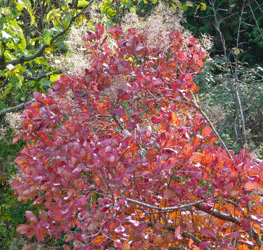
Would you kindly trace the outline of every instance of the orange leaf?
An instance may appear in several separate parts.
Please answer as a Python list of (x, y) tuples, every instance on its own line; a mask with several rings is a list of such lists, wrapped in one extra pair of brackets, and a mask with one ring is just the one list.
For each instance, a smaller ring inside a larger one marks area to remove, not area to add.
[(104, 236), (103, 235), (99, 235), (94, 241), (93, 243), (96, 244), (102, 243), (100, 242), (103, 240)]
[(258, 187), (258, 183), (254, 182), (247, 182), (244, 187), (244, 188), (246, 191), (250, 191), (257, 190), (259, 186)]
[(124, 250), (129, 250), (130, 249), (130, 245), (129, 242), (124, 242), (122, 248)]
[(203, 67), (204, 65), (203, 61), (202, 60), (198, 60), (196, 63), (198, 66)]
[(189, 156), (191, 151), (192, 147), (190, 143), (187, 143), (184, 148), (183, 151), (183, 153), (187, 156)]
[(211, 128), (209, 127), (211, 126), (206, 126), (202, 131), (202, 136), (205, 138), (209, 138), (213, 136), (214, 134)]
[(170, 115), (169, 122), (173, 125), (175, 125), (177, 121), (178, 117), (177, 116), (173, 111)]
[(171, 190), (167, 189), (164, 191), (164, 196), (168, 199), (172, 199), (176, 197), (176, 193)]
[(169, 214), (169, 218), (170, 220), (176, 218), (177, 216), (177, 212), (172, 212)]
[(194, 242), (192, 238), (189, 239), (188, 247), (191, 248), (192, 248), (192, 246)]
[(193, 153), (193, 154), (190, 159), (190, 161), (197, 163), (200, 163), (202, 160), (202, 154), (198, 152), (197, 152)]
[(212, 138), (205, 141), (206, 144), (212, 143), (218, 140), (217, 139), (216, 137), (212, 137)]

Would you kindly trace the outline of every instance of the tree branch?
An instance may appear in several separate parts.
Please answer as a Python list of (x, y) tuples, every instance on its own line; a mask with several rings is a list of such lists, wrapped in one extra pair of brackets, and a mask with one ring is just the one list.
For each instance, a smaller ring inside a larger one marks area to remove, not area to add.
[[(195, 208), (213, 216), (220, 219), (225, 221), (229, 221), (232, 222), (240, 227), (241, 227), (241, 222), (237, 217), (232, 215), (233, 214), (227, 214), (223, 212), (216, 209), (215, 209), (208, 211), (204, 206), (200, 204), (197, 204), (193, 206), (195, 207)], [(261, 239), (255, 229), (254, 229), (251, 224), (251, 230), (253, 239), (256, 241), (257, 246), (259, 246), (260, 247), (263, 243)]]
[(26, 104), (30, 103), (32, 102), (27, 102), (29, 103), (23, 103), (18, 105), (11, 108), (10, 108), (0, 111), (0, 118), (6, 115), (7, 113), (14, 112), (18, 111), (23, 109)]
[(172, 207), (158, 207), (150, 205), (146, 203), (135, 200), (128, 198), (126, 198), (126, 201), (143, 206), (149, 208), (157, 210), (166, 211), (174, 210), (178, 210), (186, 208), (190, 208), (191, 207), (199, 204), (205, 202), (204, 200), (200, 200), (195, 202), (183, 205)]

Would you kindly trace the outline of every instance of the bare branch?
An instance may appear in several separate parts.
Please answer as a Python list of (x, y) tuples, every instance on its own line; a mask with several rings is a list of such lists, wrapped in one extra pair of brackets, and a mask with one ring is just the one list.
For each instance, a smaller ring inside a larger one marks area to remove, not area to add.
[[(27, 103), (23, 103), (21, 104), (20, 104), (11, 108), (0, 111), (0, 118), (6, 115), (7, 113), (14, 112), (21, 110), (22, 110)], [(30, 103), (32, 102), (27, 102)]]
[(157, 210), (166, 211), (174, 210), (178, 210), (182, 209), (189, 208), (198, 204), (205, 202), (204, 200), (200, 200), (195, 202), (183, 205), (172, 207), (158, 207), (150, 205), (146, 203), (135, 200), (128, 198), (126, 198), (127, 201), (132, 203), (136, 204), (149, 208)]
[[(242, 106), (239, 93), (237, 87), (238, 76), (237, 78), (238, 71), (237, 73), (238, 67), (238, 53), (236, 53), (235, 58), (235, 80), (234, 87), (237, 100), (240, 112), (241, 119), (243, 130), (244, 137), (245, 143), (245, 147), (248, 148), (247, 138), (246, 133), (246, 129), (244, 115)], [(244, 11), (245, 5), (245, 1), (247, 0), (243, 0), (243, 3), (241, 12), (239, 20), (238, 30), (237, 35), (236, 49), (238, 50), (240, 34), (240, 31), (242, 22), (242, 18)]]

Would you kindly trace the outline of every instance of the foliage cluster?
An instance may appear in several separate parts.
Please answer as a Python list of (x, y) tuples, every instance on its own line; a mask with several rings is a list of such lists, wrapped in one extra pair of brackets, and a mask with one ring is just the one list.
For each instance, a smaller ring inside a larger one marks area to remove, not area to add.
[[(23, 138), (27, 144), (16, 159), (19, 169), (20, 176), (12, 183), (19, 200), (34, 200), (33, 205), (40, 205), (44, 208), (37, 215), (30, 211), (26, 212), (27, 224), (18, 225), (17, 231), (31, 238), (35, 236), (39, 242), (52, 235), (59, 239), (62, 232), (66, 233), (64, 249), (115, 249), (172, 249), (176, 248), (197, 249), (254, 249), (261, 249), (262, 202), (261, 197), (263, 163), (245, 150), (236, 155), (228, 150), (199, 105), (194, 93), (198, 92), (198, 88), (193, 81), (193, 77), (200, 72), (205, 56), (204, 50), (193, 36), (185, 36), (176, 30), (169, 33), (159, 33), (159, 43), (151, 44), (146, 30), (139, 31), (134, 28), (123, 31), (120, 24), (105, 31), (102, 25), (96, 23), (94, 31), (89, 30), (85, 36), (87, 55), (90, 61), (84, 76), (79, 75), (63, 76), (56, 82), (46, 95), (34, 91), (34, 101), (26, 105), (26, 109), (23, 113), (23, 126), (20, 137), (15, 137), (15, 142)], [(164, 49), (162, 45), (168, 38), (169, 46)], [(223, 148), (217, 145), (216, 135)]]
[[(78, 28), (86, 20), (93, 18), (101, 19), (103, 15), (108, 17), (107, 24), (112, 26), (115, 22), (120, 22), (122, 18), (128, 11), (135, 12), (141, 16), (147, 16), (158, 2), (154, 1), (131, 1), (127, 0), (117, 1), (76, 1), (78, 6), (72, 5), (71, 0), (42, 0), (38, 1), (32, 0), (12, 0), (8, 1), (0, 1), (0, 109), (1, 127), (0, 125), (1, 149), (1, 171), (0, 175), (1, 183), (1, 203), (0, 222), (2, 226), (8, 228), (8, 231), (3, 230), (1, 236), (2, 242), (1, 249), (10, 249), (11, 245), (13, 249), (19, 249), (19, 244), (15, 246), (13, 237), (15, 234), (15, 229), (21, 222), (22, 217), (20, 216), (23, 211), (30, 208), (30, 203), (25, 203), (21, 206), (16, 202), (8, 183), (11, 177), (15, 172), (15, 167), (13, 161), (18, 151), (20, 151), (23, 143), (21, 142), (19, 147), (12, 146), (12, 133), (16, 130), (5, 120), (4, 116), (10, 112), (15, 112), (23, 109), (25, 103), (32, 99), (32, 94), (35, 90), (45, 93), (50, 86), (55, 82), (61, 72), (53, 67), (51, 62), (59, 55), (64, 55), (68, 58), (72, 56), (68, 46), (64, 42), (67, 37), (69, 28), (73, 25)], [(14, 215), (16, 210), (18, 216), (10, 216), (6, 214), (9, 210)], [(14, 106), (14, 108), (7, 109)]]
[[(72, 5), (71, 1), (65, 0), (30, 1), (26, 0), (11, 0), (0, 2), (0, 42), (0, 111), (0, 118), (10, 111), (5, 108), (19, 104), (13, 111), (22, 109), (25, 103), (32, 98), (33, 91), (39, 91), (45, 93), (62, 72), (66, 74), (73, 71), (71, 65), (75, 61), (75, 67), (82, 76), (86, 73), (79, 64), (80, 59), (84, 65), (90, 63), (83, 57), (83, 53), (72, 54), (77, 50), (72, 49), (69, 44), (64, 43), (68, 38), (68, 30), (73, 24), (77, 32), (86, 19), (86, 26), (94, 31), (90, 18), (109, 27), (114, 27), (116, 23), (121, 23), (125, 31), (129, 28), (126, 23), (132, 22), (131, 15), (125, 20), (126, 13), (135, 13), (144, 19), (151, 19), (150, 15), (160, 1), (133, 0), (75, 1), (77, 5)], [(187, 23), (184, 24), (197, 36), (204, 32), (213, 35), (215, 44), (212, 54), (213, 60), (203, 68), (204, 73), (194, 78), (195, 83), (201, 88), (196, 100), (200, 100), (202, 109), (193, 103), (194, 108), (207, 111), (211, 120), (230, 148), (239, 152), (247, 141), (250, 148), (255, 149), (262, 144), (263, 139), (262, 116), (262, 71), (261, 67), (249, 68), (239, 62), (249, 62), (251, 66), (259, 62), (262, 39), (261, 29), (262, 17), (260, 10), (261, 6), (257, 1), (178, 1), (166, 1), (172, 10), (180, 9), (186, 11)], [(30, 202), (18, 203), (9, 188), (9, 180), (16, 171), (13, 161), (17, 153), (22, 147), (25, 142), (21, 141), (16, 146), (10, 145), (12, 134), (14, 127), (10, 129), (10, 123), (2, 118), (1, 123), (5, 126), (4, 135), (1, 127), (0, 155), (1, 159), (1, 189), (0, 194), (1, 200), (0, 223), (2, 228), (8, 228), (8, 231), (2, 229), (1, 240), (1, 249), (20, 249), (19, 245), (24, 241), (14, 239), (15, 229), (18, 224), (23, 223), (21, 214), (26, 210), (33, 210), (36, 215), (41, 207), (33, 208)], [(230, 33), (238, 35), (238, 28), (240, 20), (245, 31), (241, 34), (237, 47)], [(223, 50), (219, 29), (222, 33), (226, 43), (227, 58), (220, 55)], [(64, 57), (67, 64), (59, 63), (63, 67), (56, 69), (51, 61), (60, 60)], [(124, 60), (138, 66), (141, 62), (131, 57), (125, 57)], [(66, 100), (70, 102), (75, 100), (73, 92), (68, 91)], [(113, 40), (110, 35), (106, 40), (108, 48), (112, 49)], [(219, 26), (215, 26), (215, 18), (213, 8), (216, 10)], [(54, 241), (48, 245), (60, 245), (62, 240)], [(123, 108), (128, 111), (129, 102), (123, 102)], [(138, 33), (142, 31), (138, 28), (141, 20), (135, 23)], [(153, 22), (158, 27), (161, 21), (157, 18)], [(244, 117), (244, 127), (241, 123), (241, 112)], [(242, 4), (244, 4), (245, 12), (241, 16)], [(237, 105), (237, 96), (240, 97), (240, 106)], [(148, 26), (149, 30), (155, 29), (154, 25)], [(159, 109), (161, 104), (156, 104), (154, 108)], [(30, 247), (36, 250), (36, 244)], [(103, 15), (108, 20), (102, 20)], [(114, 93), (115, 87), (109, 93)], [(156, 35), (150, 39), (156, 39)], [(213, 56), (219, 54), (218, 58)], [(206, 43), (205, 48), (209, 48)], [(177, 111), (181, 108), (177, 107)]]

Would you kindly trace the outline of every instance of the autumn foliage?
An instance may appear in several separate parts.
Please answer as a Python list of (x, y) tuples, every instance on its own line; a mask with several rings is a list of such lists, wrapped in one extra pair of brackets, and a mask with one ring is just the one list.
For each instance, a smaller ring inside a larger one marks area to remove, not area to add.
[(230, 249), (262, 249), (261, 230), (263, 207), (261, 195), (263, 168), (263, 163), (243, 149), (238, 155), (221, 149), (213, 131), (203, 116), (191, 103), (198, 88), (193, 81), (193, 77), (200, 72), (205, 56), (205, 52), (194, 37), (185, 37), (175, 30), (169, 34), (169, 46), (149, 45), (146, 32), (130, 29), (124, 32), (119, 25), (106, 31), (103, 26), (97, 24), (94, 31), (88, 31), (84, 39), (87, 43), (86, 48), (90, 63), (85, 71), (85, 76), (74, 75), (60, 78), (46, 96), (35, 91), (34, 95), (35, 101), (27, 105), (23, 115), (23, 126), (20, 136), (28, 143), (16, 159), (20, 172), (20, 176), (12, 183), (19, 200), (32, 199), (43, 208), (37, 216), (31, 211), (26, 212), (27, 224), (18, 225), (17, 231), (30, 238), (35, 236), (39, 242), (52, 235), (58, 239), (63, 231), (66, 235), (64, 249)]

